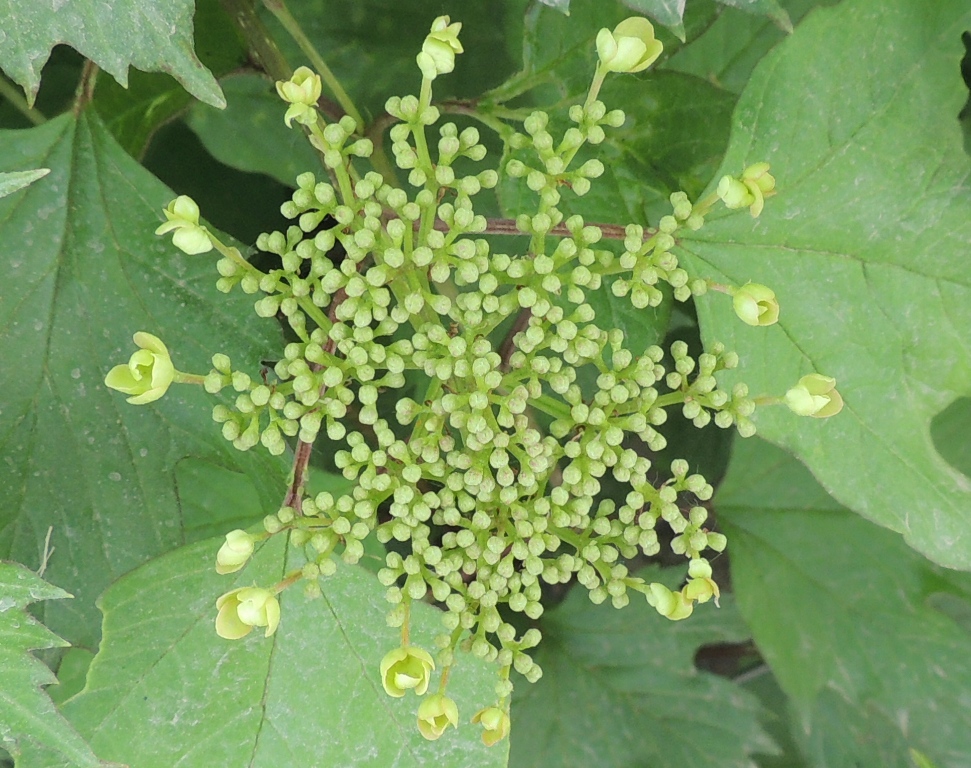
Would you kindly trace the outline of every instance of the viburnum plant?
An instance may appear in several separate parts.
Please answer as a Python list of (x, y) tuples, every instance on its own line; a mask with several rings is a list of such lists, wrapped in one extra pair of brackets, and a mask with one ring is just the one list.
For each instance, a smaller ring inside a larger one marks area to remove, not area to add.
[[(655, 227), (594, 224), (560, 210), (565, 199), (585, 196), (605, 171), (601, 160), (576, 158), (625, 123), (625, 113), (598, 100), (604, 78), (647, 70), (663, 51), (650, 21), (632, 17), (596, 36), (598, 60), (586, 98), (568, 109), (569, 128), (554, 131), (550, 114), (536, 110), (518, 125), (496, 124), (505, 152), (499, 168), (490, 165), (478, 130), (446, 122), (432, 100), (434, 82), (456, 66), (461, 23), (436, 18), (417, 58), (420, 93), (387, 100), (394, 163), (408, 175), (405, 189), (366, 164), (375, 149), (350, 115), (330, 122), (318, 110), (322, 79), (305, 66), (277, 85), (287, 125), (303, 129), (324, 160), (326, 176), (303, 173), (282, 212), (294, 225), (258, 237), (257, 248), (277, 258), (272, 268), (260, 269), (202, 224), (196, 202), (180, 195), (164, 211), (166, 221), (156, 230), (189, 255), (217, 252), (218, 289), (252, 294), (257, 315), (285, 323), (291, 339), (263, 375), (217, 351), (208, 374), (178, 372), (163, 341), (145, 330), (134, 335), (138, 350), (104, 380), (135, 404), (153, 403), (174, 383), (203, 385), (208, 393), (232, 392), (235, 399), (212, 408), (224, 437), (240, 450), (294, 451), (292, 481), (278, 511), (265, 519), (263, 532), (229, 531), (214, 560), (220, 575), (242, 570), (262, 541), (281, 535), (306, 552), (306, 563), (277, 583), (235, 588), (216, 599), (215, 632), (233, 641), (260, 627), (267, 637), (287, 628), (277, 595), (301, 582), (307, 596), (318, 596), (338, 557), (350, 565), (362, 559), (369, 536), (389, 547), (378, 577), (387, 588), (388, 623), (400, 629), (400, 647), (388, 648), (379, 675), (388, 696), (418, 695), (417, 726), (426, 739), (438, 739), (460, 716), (447, 690), (450, 672), (466, 652), (497, 665), (495, 696), (471, 716), (489, 746), (508, 735), (512, 669), (534, 683), (543, 673), (529, 653), (542, 641), (538, 628), (519, 629), (516, 613), (535, 620), (543, 613), (544, 585), (582, 583), (593, 602), (625, 607), (633, 594), (670, 620), (688, 619), (696, 605), (720, 598), (709, 559), (726, 548), (726, 537), (708, 526), (709, 482), (681, 458), (670, 463), (670, 479), (657, 483), (639, 445), (662, 451), (668, 412), (676, 408), (699, 429), (710, 423), (751, 437), (756, 406), (783, 403), (797, 415), (827, 418), (843, 407), (834, 379), (819, 373), (804, 376), (785, 393), (751, 393), (745, 383), (721, 386), (719, 372), (745, 365), (719, 342), (692, 356), (685, 342), (639, 349), (595, 312), (589, 296), (605, 289), (641, 310), (661, 304), (668, 292), (681, 303), (712, 290), (727, 294), (738, 319), (757, 330), (777, 322), (781, 309), (772, 289), (756, 282), (726, 286), (690, 273), (678, 257), (680, 235), (704, 227), (706, 216), (720, 205), (758, 217), (776, 188), (768, 163), (758, 162), (720, 180), (714, 193), (696, 201), (679, 191)], [(512, 222), (491, 223), (475, 210), (476, 195), (497, 185), (501, 173), (528, 186), (533, 204)], [(306, 491), (310, 454), (320, 433), (344, 445), (333, 458), (354, 489), (342, 496)], [(680, 590), (633, 575), (630, 561), (659, 554), (663, 541), (689, 564)], [(415, 601), (430, 601), (444, 609), (436, 650), (411, 643), (410, 614)], [(523, 235), (525, 248), (496, 251), (485, 234)], [(394, 394), (417, 376), (424, 382), (418, 400)]]

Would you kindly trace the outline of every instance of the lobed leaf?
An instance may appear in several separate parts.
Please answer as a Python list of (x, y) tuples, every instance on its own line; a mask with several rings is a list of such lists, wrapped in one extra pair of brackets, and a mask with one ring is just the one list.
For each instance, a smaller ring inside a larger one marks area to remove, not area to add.
[(123, 86), (127, 86), (129, 67), (171, 73), (195, 98), (220, 107), (226, 103), (214, 78), (193, 52), (192, 18), (194, 9), (193, 0), (172, 0), (163, 4), (147, 4), (138, 0), (117, 0), (109, 4), (96, 0), (76, 0), (66, 3), (55, 0), (0, 0), (0, 18), (4, 19), (4, 34), (0, 36), (0, 68), (25, 89), (31, 105), (39, 88), (41, 71), (55, 45), (67, 43), (111, 75)]
[(683, 243), (684, 258), (693, 270), (722, 283), (760, 282), (773, 287), (783, 307), (779, 324), (762, 330), (740, 326), (724, 296), (710, 295), (698, 303), (705, 339), (717, 338), (738, 351), (752, 395), (781, 395), (803, 375), (814, 371), (835, 377), (847, 406), (829, 422), (798, 418), (783, 409), (765, 409), (756, 415), (762, 435), (794, 452), (839, 501), (871, 520), (903, 534), (907, 542), (937, 562), (955, 568), (971, 569), (971, 483), (942, 459), (929, 437), (929, 421), (971, 386), (971, 293), (965, 257), (971, 236), (969, 176), (971, 161), (962, 151), (957, 115), (967, 92), (960, 79), (961, 32), (971, 26), (971, 11), (962, 0), (943, 0), (930, 15), (916, 0), (848, 0), (836, 7), (817, 10), (758, 66), (735, 112), (733, 138), (722, 169), (735, 174), (754, 161), (770, 161), (780, 189), (757, 221), (742, 211), (716, 218)]
[[(281, 595), (282, 621), (276, 633), (267, 639), (259, 629), (241, 641), (225, 641), (214, 633), (215, 599), (222, 591), (254, 583), (269, 586), (304, 561), (296, 551), (287, 551), (283, 536), (267, 542), (234, 581), (217, 575), (213, 566), (218, 541), (200, 542), (168, 554), (127, 575), (107, 591), (100, 603), (105, 616), (103, 645), (90, 670), (86, 690), (64, 705), (64, 712), (104, 756), (141, 768), (185, 768), (247, 765), (259, 768), (324, 765), (439, 766), (446, 768), (504, 766), (507, 742), (490, 749), (481, 744), (479, 728), (468, 722), (475, 710), (492, 702), (493, 666), (462, 655), (450, 678), (448, 691), (460, 707), (461, 724), (434, 743), (423, 739), (416, 727), (417, 697), (389, 698), (381, 686), (379, 667), (383, 655), (400, 644), (399, 630), (386, 626), (385, 588), (370, 574), (354, 566), (341, 566), (334, 576), (322, 580), (323, 598), (306, 599), (299, 584)], [(421, 603), (413, 607), (412, 642), (431, 649), (433, 636), (443, 631), (439, 612)], [(36, 754), (25, 768), (57, 765)]]
[(5, 197), (29, 185), (35, 181), (47, 175), (51, 170), (44, 168), (26, 171), (18, 171), (7, 173), (0, 173), (0, 198)]
[(212, 352), (226, 351), (241, 368), (258, 369), (259, 361), (277, 345), (276, 328), (252, 315), (248, 297), (217, 294), (211, 257), (186, 257), (152, 233), (173, 194), (122, 151), (97, 117), (88, 112), (76, 119), (68, 114), (30, 130), (0, 132), (0, 169), (45, 166), (52, 170), (45, 181), (0, 200), (0, 268), (5, 277), (0, 289), (0, 357), (7, 362), (0, 373), (4, 404), (0, 417), (0, 486), (7, 490), (0, 502), (0, 556), (37, 563), (49, 526), (55, 551), (46, 576), (78, 597), (67, 605), (43, 606), (45, 624), (77, 645), (95, 650), (101, 622), (93, 601), (114, 579), (151, 558), (182, 544), (191, 534), (186, 527), (193, 494), (178, 484), (179, 463), (190, 457), (249, 476), (265, 511), (274, 511), (282, 498), (287, 462), (258, 452), (242, 455), (223, 440), (209, 416), (213, 400), (198, 387), (178, 385), (154, 405), (135, 407), (102, 385), (106, 372), (134, 352), (131, 335), (145, 329), (165, 340), (179, 369), (206, 373)]
[(30, 651), (60, 647), (68, 645), (31, 617), (25, 608), (36, 601), (69, 598), (69, 594), (45, 581), (19, 564), (0, 562), (0, 744), (17, 757), (23, 748), (32, 749), (31, 744), (40, 744), (76, 766), (91, 767), (102, 765), (88, 745), (55, 708), (53, 703), (41, 687), (57, 681), (46, 665), (31, 655)]

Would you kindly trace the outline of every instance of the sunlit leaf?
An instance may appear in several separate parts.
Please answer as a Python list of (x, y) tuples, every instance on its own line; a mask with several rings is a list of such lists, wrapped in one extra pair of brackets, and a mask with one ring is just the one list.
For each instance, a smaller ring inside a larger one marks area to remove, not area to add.
[[(506, 743), (487, 749), (469, 719), (478, 708), (492, 702), (496, 668), (462, 653), (449, 679), (448, 692), (459, 704), (461, 723), (434, 742), (425, 741), (416, 728), (417, 697), (392, 699), (383, 691), (379, 670), (381, 657), (400, 644), (400, 631), (387, 627), (385, 590), (369, 572), (343, 565), (334, 576), (322, 581), (323, 598), (310, 601), (297, 584), (281, 596), (282, 619), (276, 634), (266, 639), (260, 630), (237, 642), (220, 639), (214, 629), (216, 596), (237, 586), (271, 585), (304, 561), (294, 552), (286, 553), (281, 536), (264, 546), (236, 579), (216, 575), (213, 567), (218, 541), (200, 542), (167, 555), (126, 576), (106, 593), (101, 603), (105, 618), (103, 646), (90, 671), (86, 690), (63, 707), (66, 714), (104, 757), (141, 768), (199, 767), (248, 765), (261, 768), (325, 765), (429, 766), (490, 768), (505, 765)], [(433, 636), (443, 631), (439, 611), (420, 604), (413, 608), (412, 642), (433, 650)]]
[(698, 306), (706, 339), (719, 339), (738, 351), (743, 363), (734, 375), (748, 382), (753, 395), (781, 395), (803, 375), (814, 371), (835, 377), (847, 406), (831, 420), (799, 419), (781, 407), (757, 413), (760, 433), (794, 452), (842, 503), (881, 525), (903, 533), (907, 542), (941, 564), (971, 569), (971, 484), (942, 459), (927, 436), (932, 416), (971, 388), (971, 290), (968, 282), (967, 245), (971, 238), (971, 195), (967, 184), (971, 161), (962, 150), (957, 115), (967, 94), (960, 78), (961, 32), (971, 26), (971, 9), (961, 0), (938, 2), (932, 15), (917, 0), (848, 0), (837, 7), (816, 10), (757, 69), (735, 112), (735, 129), (723, 170), (737, 174), (750, 162), (770, 161), (780, 190), (756, 221), (745, 210), (718, 216), (683, 244), (688, 266), (720, 283), (741, 284), (750, 280), (772, 286), (783, 306), (778, 326), (754, 329), (735, 321), (727, 297), (711, 293)]

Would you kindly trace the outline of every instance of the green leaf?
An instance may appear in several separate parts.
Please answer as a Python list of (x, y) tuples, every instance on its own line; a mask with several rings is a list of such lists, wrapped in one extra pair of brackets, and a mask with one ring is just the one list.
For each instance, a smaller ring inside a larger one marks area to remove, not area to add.
[(76, 766), (100, 766), (98, 759), (81, 737), (56, 710), (53, 703), (40, 687), (56, 682), (56, 678), (42, 662), (30, 655), (33, 650), (63, 647), (66, 643), (32, 618), (24, 608), (37, 601), (70, 598), (69, 594), (47, 583), (21, 565), (0, 562), (0, 744), (15, 756), (31, 742), (38, 743), (68, 759)]
[[(399, 630), (387, 628), (385, 590), (372, 575), (354, 566), (340, 566), (335, 576), (322, 580), (323, 598), (312, 601), (304, 596), (299, 583), (281, 595), (282, 618), (278, 631), (269, 639), (259, 629), (241, 641), (226, 641), (214, 634), (215, 599), (223, 591), (256, 583), (268, 587), (304, 561), (295, 551), (285, 552), (283, 535), (264, 545), (234, 582), (213, 571), (217, 541), (201, 542), (166, 555), (129, 574), (106, 592), (101, 602), (105, 617), (103, 646), (92, 665), (86, 690), (65, 705), (64, 711), (101, 754), (140, 768), (199, 767), (250, 765), (259, 768), (325, 765), (489, 767), (505, 765), (505, 747), (485, 748), (477, 727), (468, 722), (475, 710), (492, 702), (495, 667), (461, 653), (447, 688), (460, 707), (461, 725), (435, 742), (425, 741), (416, 728), (417, 698), (390, 699), (383, 690), (378, 669), (383, 654), (401, 644)], [(412, 607), (412, 641), (431, 650), (433, 637), (443, 631), (439, 612), (421, 603)]]
[(564, 14), (569, 15), (570, 0), (540, 0), (543, 4), (555, 9)]
[[(644, 764), (656, 768), (749, 767), (754, 752), (774, 753), (775, 748), (758, 723), (760, 708), (754, 697), (725, 679), (696, 670), (692, 659), (703, 644), (740, 642), (749, 636), (729, 597), (720, 610), (711, 604), (700, 607), (688, 620), (675, 623), (661, 617), (641, 599), (619, 611), (607, 605), (593, 606), (583, 589), (574, 589), (561, 605), (545, 614), (539, 625), (544, 636), (535, 658), (545, 671), (538, 684), (519, 683), (513, 709), (511, 767), (537, 766), (618, 768)], [(674, 586), (684, 572), (680, 568), (663, 572), (641, 572), (640, 576)]]
[(969, 176), (971, 161), (963, 152), (956, 116), (966, 95), (958, 70), (962, 31), (971, 25), (971, 10), (963, 0), (944, 0), (928, 15), (916, 0), (849, 0), (836, 7), (816, 11), (758, 67), (736, 110), (733, 138), (723, 169), (735, 173), (755, 161), (770, 161), (780, 190), (756, 222), (744, 210), (717, 217), (683, 244), (688, 267), (721, 283), (761, 282), (774, 288), (783, 309), (779, 324), (768, 328), (750, 328), (735, 320), (727, 297), (715, 293), (699, 302), (699, 316), (707, 341), (717, 337), (739, 353), (743, 365), (732, 375), (745, 378), (753, 395), (781, 395), (801, 376), (813, 371), (836, 377), (847, 408), (831, 420), (799, 419), (781, 407), (758, 412), (757, 423), (763, 436), (793, 451), (840, 502), (879, 524), (903, 533), (908, 543), (942, 565), (971, 569), (971, 483), (944, 462), (927, 437), (931, 418), (971, 386), (971, 349), (967, 341), (971, 312), (966, 246), (971, 239)]
[(730, 543), (733, 585), (738, 603), (759, 647), (795, 708), (809, 764), (908, 766), (907, 749), (916, 748), (941, 765), (960, 765), (971, 752), (971, 714), (965, 698), (971, 687), (971, 670), (965, 662), (971, 652), (971, 632), (937, 607), (942, 596), (967, 609), (971, 604), (971, 575), (934, 566), (907, 547), (898, 535), (876, 526), (840, 507), (794, 459), (756, 438), (738, 442), (729, 474), (714, 501)]
[[(142, 158), (148, 144), (158, 129), (192, 104), (195, 100), (170, 77), (161, 73), (147, 73), (136, 70), (131, 72), (128, 87), (123, 87), (111, 78), (98, 78), (92, 102), (108, 128), (118, 141), (133, 157)], [(194, 23), (198, 40), (196, 48), (199, 59), (217, 79), (247, 63), (247, 50), (240, 40), (235, 27), (217, 0), (196, 0)]]
[(179, 497), (182, 522), (186, 543), (222, 535), (234, 529), (250, 527), (261, 521), (267, 512), (261, 502), (259, 490), (250, 477), (243, 473), (195, 456), (189, 456), (179, 461), (175, 467), (174, 478)]
[(669, 28), (684, 42), (685, 36), (683, 21), (686, 0), (621, 0), (624, 5), (637, 12), (651, 17), (664, 26)]
[(278, 344), (277, 327), (252, 315), (250, 297), (217, 293), (211, 256), (187, 257), (153, 232), (172, 193), (132, 160), (115, 142), (96, 116), (86, 112), (76, 120), (68, 114), (31, 130), (0, 132), (0, 169), (46, 166), (52, 169), (46, 180), (0, 202), (0, 270), (5, 276), (0, 292), (0, 357), (7, 362), (0, 371), (4, 405), (0, 414), (0, 486), (6, 489), (0, 504), (0, 556), (38, 564), (48, 528), (53, 527), (53, 553), (46, 577), (78, 596), (68, 603), (42, 607), (46, 625), (75, 644), (95, 650), (101, 623), (93, 601), (114, 579), (149, 559), (182, 544), (190, 535), (181, 506), (191, 511), (193, 500), (177, 486), (177, 468), (186, 456), (245, 473), (254, 483), (265, 511), (275, 511), (283, 495), (287, 462), (258, 451), (242, 455), (223, 440), (210, 418), (213, 401), (200, 387), (178, 385), (156, 404), (136, 407), (102, 385), (106, 372), (133, 353), (132, 332), (146, 330), (165, 340), (180, 371), (207, 372), (213, 352), (226, 351), (241, 369), (258, 370), (259, 360)]
[(26, 3), (16, 0), (0, 0), (0, 18), (4, 18), (4, 35), (0, 40), (0, 68), (25, 89), (29, 102), (33, 103), (40, 84), (40, 72), (55, 45), (63, 43), (71, 46), (111, 75), (123, 86), (128, 85), (128, 69), (132, 66), (145, 71), (164, 71), (170, 73), (193, 95), (205, 102), (219, 106), (225, 103), (215, 79), (193, 53), (192, 17), (194, 5), (192, 0), (175, 0), (159, 5), (132, 0), (117, 0), (109, 4), (96, 0), (78, 0), (67, 4), (53, 0), (36, 0)]
[(264, 173), (291, 187), (295, 186), (295, 179), (298, 174), (308, 171), (320, 171), (320, 161), (299, 125), (288, 128), (282, 120), (287, 106), (278, 96), (272, 83), (264, 77), (252, 74), (241, 74), (224, 79), (221, 84), (228, 103), (225, 110), (218, 110), (208, 105), (196, 104), (189, 112), (187, 123), (214, 157), (225, 164), (246, 171)]
[(51, 169), (43, 168), (34, 170), (5, 173), (0, 173), (0, 198), (5, 197), (29, 185), (35, 181), (47, 175)]
[[(786, 31), (766, 17), (728, 8), (698, 37), (694, 38), (665, 62), (664, 68), (695, 75), (735, 93), (741, 93), (748, 81), (755, 67), (774, 45), (786, 37)], [(797, 23), (812, 9), (819, 6), (835, 4), (836, 0), (788, 0), (784, 3), (786, 11), (792, 22)]]
[(759, 768), (810, 768), (803, 759), (794, 740), (793, 734), (798, 727), (797, 718), (792, 717), (791, 708), (788, 700), (768, 666), (763, 665), (742, 675), (737, 680), (738, 684), (758, 697), (765, 715), (762, 721), (767, 732), (780, 749), (780, 754), (769, 756), (760, 755), (758, 761)]
[(780, 5), (779, 0), (716, 0), (721, 4), (738, 9), (750, 14), (770, 17), (783, 31), (790, 33), (794, 30), (787, 11)]

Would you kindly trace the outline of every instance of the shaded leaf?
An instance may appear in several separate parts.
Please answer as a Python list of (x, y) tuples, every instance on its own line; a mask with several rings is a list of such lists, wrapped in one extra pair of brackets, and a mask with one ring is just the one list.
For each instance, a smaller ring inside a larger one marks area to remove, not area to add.
[(762, 435), (794, 452), (841, 502), (877, 523), (903, 533), (910, 544), (943, 565), (971, 569), (971, 483), (942, 460), (927, 436), (931, 417), (971, 387), (971, 306), (966, 259), (971, 232), (968, 156), (963, 153), (956, 115), (965, 96), (958, 69), (961, 31), (971, 25), (971, 10), (962, 0), (945, 0), (929, 15), (916, 0), (848, 0), (837, 7), (817, 10), (758, 67), (735, 112), (735, 130), (723, 169), (736, 173), (753, 161), (769, 160), (780, 191), (756, 222), (744, 211), (719, 217), (682, 244), (690, 268), (722, 283), (762, 282), (774, 288), (783, 307), (779, 325), (755, 330), (738, 324), (724, 296), (712, 295), (699, 302), (699, 317), (708, 341), (716, 336), (741, 355), (740, 372), (755, 395), (784, 393), (800, 376), (814, 371), (836, 377), (847, 408), (830, 421), (798, 419), (783, 409), (765, 409), (756, 416)]
[(35, 181), (47, 175), (51, 169), (41, 168), (40, 169), (25, 171), (18, 171), (7, 173), (0, 173), (0, 198), (5, 197), (29, 185)]
[[(98, 78), (93, 99), (96, 109), (115, 138), (133, 157), (141, 158), (157, 129), (193, 104), (194, 100), (177, 82), (165, 74), (136, 71), (130, 73), (128, 87), (123, 87), (112, 78)], [(196, 0), (194, 21), (198, 39), (196, 50), (200, 61), (218, 78), (245, 64), (248, 54), (233, 24), (217, 0)]]
[[(701, 192), (720, 162), (726, 148), (734, 97), (698, 78), (671, 72), (653, 72), (646, 80), (630, 76), (616, 76), (607, 80), (600, 97), (609, 108), (622, 107), (628, 119), (619, 129), (606, 129), (606, 141), (593, 147), (584, 146), (572, 165), (578, 167), (589, 158), (598, 158), (605, 166), (604, 175), (592, 181), (589, 194), (579, 198), (566, 189), (559, 207), (566, 215), (581, 213), (587, 221), (619, 224), (636, 223), (647, 226), (671, 211), (669, 199), (673, 192), (683, 190), (694, 196)], [(537, 195), (526, 187), (524, 180), (503, 177), (497, 193), (506, 215), (536, 207)], [(549, 130), (559, 137), (569, 124), (557, 121)], [(515, 155), (528, 164), (537, 162), (533, 154), (521, 151)]]
[(135, 407), (102, 385), (105, 373), (133, 353), (132, 332), (145, 329), (165, 340), (180, 370), (206, 372), (213, 352), (226, 351), (241, 369), (256, 370), (262, 357), (278, 343), (278, 328), (253, 316), (249, 297), (220, 295), (214, 288), (215, 273), (210, 256), (186, 257), (153, 232), (172, 193), (135, 163), (115, 142), (95, 115), (83, 114), (77, 121), (68, 114), (32, 130), (0, 132), (0, 169), (45, 166), (52, 170), (44, 182), (0, 201), (0, 258), (5, 279), (0, 289), (0, 355), (5, 362), (0, 377), (5, 396), (0, 422), (0, 487), (7, 489), (0, 503), (0, 556), (38, 563), (48, 528), (52, 526), (54, 551), (46, 577), (77, 595), (70, 603), (42, 607), (46, 625), (77, 645), (95, 649), (101, 622), (93, 602), (109, 583), (137, 565), (184, 542), (188, 535), (180, 504), (193, 505), (176, 487), (176, 468), (187, 455), (245, 473), (252, 479), (265, 510), (274, 512), (283, 494), (286, 461), (257, 451), (243, 455), (224, 441), (209, 416), (214, 401), (198, 387), (178, 385), (154, 405)]
[(561, 12), (568, 15), (569, 13), (570, 0), (539, 0), (544, 4)]
[[(515, 71), (518, 64), (517, 41), (506, 41), (504, 23), (506, 17), (521, 14), (525, 2), (471, 3), (460, 0), (414, 0), (405, 4), (388, 0), (306, 0), (291, 5), (291, 12), (331, 69), (337, 74), (344, 89), (351, 95), (366, 121), (384, 113), (384, 104), (392, 95), (418, 94), (422, 77), (414, 60), (433, 21), (438, 15), (451, 15), (452, 20), (463, 23), (461, 37), (465, 51), (456, 61), (455, 71), (435, 80), (435, 99), (478, 97), (483, 91), (496, 85)], [(269, 12), (264, 11), (263, 16), (293, 68), (308, 63), (306, 57), (285, 33)], [(324, 98), (329, 98), (325, 85)]]
[(643, 15), (650, 16), (658, 22), (668, 28), (684, 42), (685, 38), (683, 20), (686, 0), (620, 0), (625, 6)]
[(744, 674), (737, 680), (738, 684), (758, 697), (763, 708), (764, 716), (762, 721), (767, 732), (780, 749), (780, 755), (760, 755), (757, 760), (759, 768), (810, 768), (803, 759), (794, 740), (793, 731), (798, 727), (797, 718), (793, 718), (788, 700), (768, 666), (763, 664), (758, 668)]
[[(740, 642), (749, 636), (729, 598), (718, 611), (712, 604), (700, 607), (689, 620), (675, 623), (661, 617), (641, 599), (619, 611), (607, 605), (593, 606), (583, 589), (574, 589), (561, 605), (545, 614), (539, 625), (544, 636), (535, 658), (545, 671), (538, 684), (517, 684), (513, 715), (511, 767), (537, 766), (619, 768), (630, 766), (748, 768), (754, 752), (774, 753), (775, 747), (759, 725), (760, 707), (755, 697), (725, 679), (695, 669), (692, 657), (703, 644)], [(659, 573), (640, 573), (649, 580), (661, 580), (673, 587), (684, 571), (672, 569), (658, 579)]]
[(159, 5), (127, 0), (105, 3), (98, 0), (77, 0), (67, 3), (50, 0), (36, 0), (26, 3), (15, 0), (3, 0), (0, 4), (0, 15), (4, 20), (4, 33), (0, 38), (0, 68), (25, 89), (31, 104), (39, 87), (41, 70), (55, 45), (63, 43), (71, 46), (111, 75), (123, 86), (128, 85), (128, 69), (132, 66), (145, 71), (163, 71), (172, 74), (188, 91), (201, 100), (219, 106), (225, 103), (215, 79), (194, 54), (192, 46), (192, 20), (194, 4), (191, 0), (175, 0)]
[(730, 543), (733, 585), (738, 603), (759, 647), (791, 701), (799, 723), (797, 733), (810, 766), (854, 765), (909, 766), (908, 748), (916, 748), (941, 765), (960, 765), (971, 752), (971, 711), (966, 704), (971, 675), (966, 659), (971, 651), (971, 632), (938, 607), (935, 598), (946, 596), (956, 604), (971, 605), (971, 575), (936, 567), (905, 545), (898, 534), (882, 529), (838, 506), (796, 460), (764, 442), (754, 439), (739, 442), (727, 477), (714, 501)]
[(30, 655), (30, 651), (64, 646), (66, 643), (32, 618), (24, 608), (37, 601), (69, 598), (69, 594), (49, 584), (21, 565), (0, 562), (0, 744), (15, 757), (32, 742), (41, 744), (77, 766), (99, 766), (100, 762), (82, 738), (58, 712), (41, 686), (56, 683), (56, 678), (42, 662)]
[(770, 17), (783, 31), (791, 33), (793, 28), (789, 15), (778, 0), (716, 0), (721, 4), (738, 9), (750, 14)]
[[(461, 726), (434, 742), (425, 741), (416, 728), (417, 698), (390, 699), (381, 687), (379, 665), (384, 653), (400, 644), (399, 630), (387, 628), (385, 590), (372, 575), (356, 567), (341, 566), (334, 576), (322, 581), (323, 598), (309, 601), (297, 585), (281, 595), (282, 619), (278, 631), (268, 640), (260, 630), (239, 641), (226, 641), (214, 634), (215, 600), (222, 591), (253, 584), (270, 585), (304, 561), (296, 552), (286, 553), (282, 536), (266, 543), (234, 581), (217, 575), (213, 567), (218, 541), (200, 542), (160, 558), (126, 576), (106, 592), (101, 603), (105, 615), (104, 642), (90, 672), (87, 689), (63, 707), (66, 714), (103, 754), (139, 768), (238, 766), (261, 768), (323, 765), (440, 766), (447, 768), (504, 766), (505, 747), (485, 748), (469, 717), (491, 699), (496, 668), (462, 655), (449, 680), (449, 693), (460, 705)], [(422, 604), (413, 607), (413, 642), (431, 649), (433, 636), (442, 632), (439, 612)], [(53, 763), (28, 761), (27, 768)]]
[(189, 112), (187, 122), (211, 154), (222, 163), (246, 171), (264, 173), (291, 187), (295, 187), (295, 179), (298, 174), (308, 171), (321, 172), (320, 162), (298, 123), (289, 129), (282, 120), (287, 106), (278, 96), (272, 82), (261, 76), (253, 74), (243, 74), (226, 78), (221, 84), (228, 103), (224, 111), (202, 104), (196, 104)]

